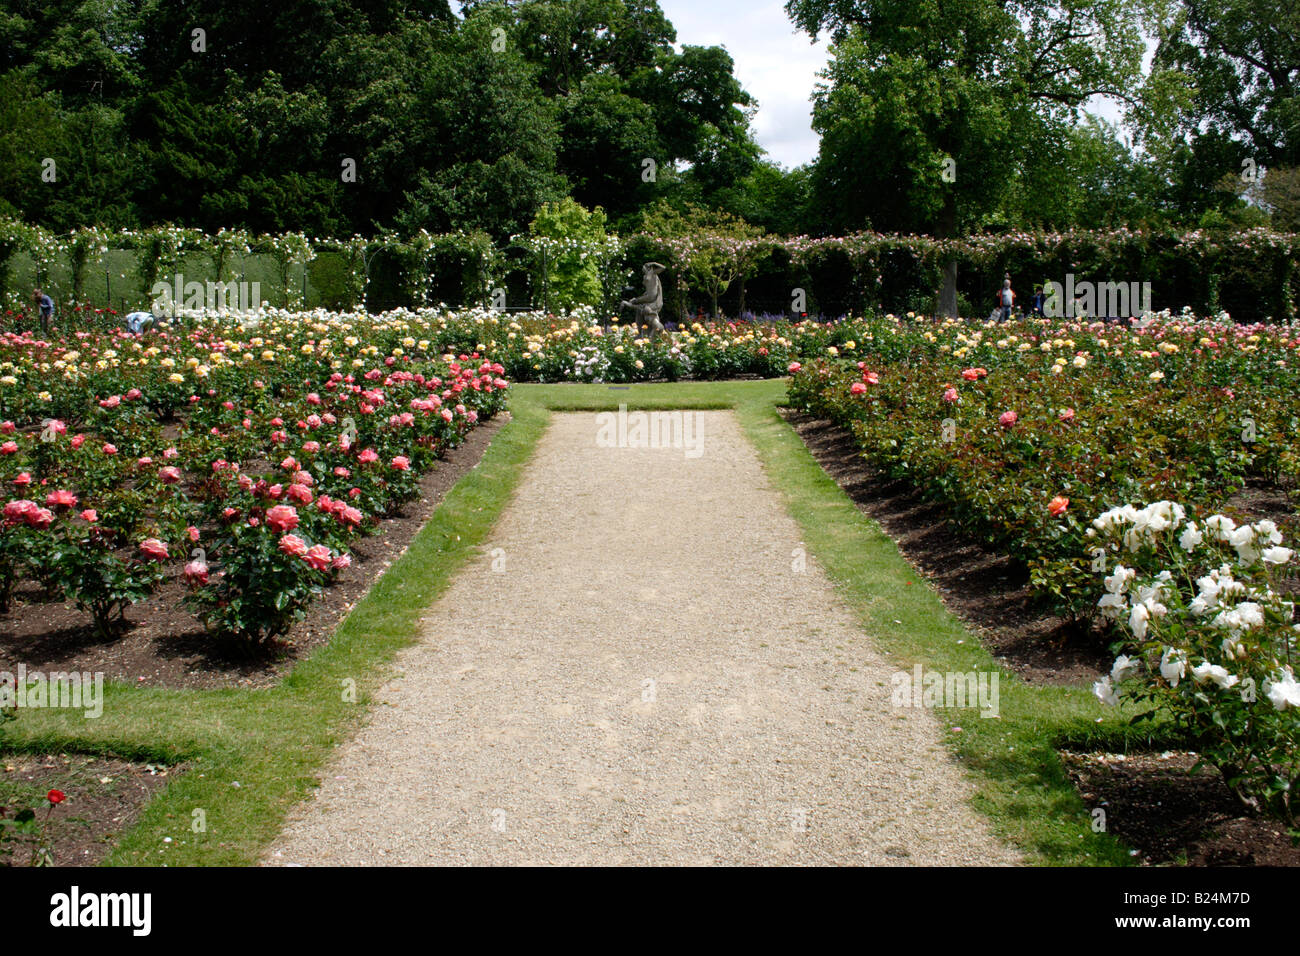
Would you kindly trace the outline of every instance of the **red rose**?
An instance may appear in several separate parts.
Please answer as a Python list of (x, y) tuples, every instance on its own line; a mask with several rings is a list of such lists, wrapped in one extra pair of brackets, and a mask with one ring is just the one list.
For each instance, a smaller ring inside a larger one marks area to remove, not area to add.
[(47, 794), (47, 799), (51, 805), (56, 805), (65, 801), (66, 795), (61, 791), (57, 789), (50, 789)]

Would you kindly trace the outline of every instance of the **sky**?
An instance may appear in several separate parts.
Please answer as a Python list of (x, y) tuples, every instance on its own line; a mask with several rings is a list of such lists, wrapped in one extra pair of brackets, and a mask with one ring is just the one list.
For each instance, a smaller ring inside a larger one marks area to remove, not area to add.
[(818, 138), (811, 128), (811, 96), (819, 71), (825, 67), (828, 47), (824, 40), (814, 45), (806, 34), (796, 32), (784, 10), (783, 0), (659, 0), (660, 7), (677, 30), (678, 44), (724, 46), (734, 58), (736, 75), (745, 89), (760, 102), (753, 126), (758, 141), (772, 159), (790, 168), (810, 161), (817, 156)]
[[(829, 45), (824, 39), (814, 44), (806, 34), (798, 33), (784, 11), (784, 0), (659, 0), (660, 7), (677, 30), (678, 45), (724, 46), (735, 60), (735, 73), (745, 89), (758, 100), (759, 110), (752, 125), (757, 139), (770, 158), (790, 168), (816, 159), (819, 139), (811, 126), (811, 96), (819, 73), (826, 65)], [(1118, 105), (1095, 97), (1087, 109), (1114, 123), (1120, 119)]]

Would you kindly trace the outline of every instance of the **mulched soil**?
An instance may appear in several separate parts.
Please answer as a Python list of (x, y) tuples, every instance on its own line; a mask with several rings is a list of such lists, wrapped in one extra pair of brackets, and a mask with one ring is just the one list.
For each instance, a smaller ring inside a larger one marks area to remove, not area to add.
[(278, 647), (254, 652), (217, 641), (181, 603), (186, 588), (181, 573), (183, 561), (174, 562), (171, 578), (145, 601), (127, 609), (124, 626), (109, 641), (95, 637), (87, 615), (68, 602), (43, 602), (34, 587), (16, 589), (13, 609), (0, 617), (0, 671), (14, 672), (20, 662), (29, 670), (102, 672), (106, 680), (149, 686), (200, 688), (269, 686), (274, 683), (298, 661), (329, 640), (337, 626), (378, 577), (401, 554), (451, 487), (480, 461), (495, 433), (510, 417), (505, 412), (471, 431), (462, 445), (454, 449), (422, 480), (418, 497), (381, 522), (376, 532), (355, 541), (351, 548), (353, 564), (309, 606), (306, 617), (291, 629)]
[(1000, 664), (1030, 684), (1072, 684), (1091, 682), (1110, 668), (1112, 661), (1107, 638), (1090, 626), (1046, 613), (1030, 592), (1027, 570), (1009, 557), (957, 530), (947, 519), (945, 505), (928, 501), (913, 485), (880, 475), (862, 456), (850, 432), (832, 423), (786, 410), (782, 414), (804, 441), (814, 458), (864, 513), (873, 518), (896, 544), (907, 561), (930, 582), (949, 610), (975, 631)]
[[(16, 792), (34, 788), (41, 796), (4, 809), (6, 817), (25, 806), (37, 809), (37, 820), (46, 820), (45, 839), (54, 866), (87, 866), (99, 864), (109, 852), (116, 836), (128, 828), (151, 796), (185, 768), (174, 767), (75, 754), (0, 754), (0, 806)], [(32, 866), (36, 838), (24, 836), (4, 846), (8, 852), (0, 851), (0, 866)], [(52, 808), (43, 797), (49, 789), (60, 789), (68, 799)]]
[(1233, 866), (1300, 866), (1300, 847), (1293, 842), (1280, 824), (1245, 815), (1217, 772), (1208, 767), (1189, 774), (1197, 759), (1194, 754), (1180, 753), (1112, 755), (1064, 752), (1062, 756), (1070, 775), (1090, 809), (1100, 807), (1104, 810), (1107, 829), (1132, 847), (1144, 865)]

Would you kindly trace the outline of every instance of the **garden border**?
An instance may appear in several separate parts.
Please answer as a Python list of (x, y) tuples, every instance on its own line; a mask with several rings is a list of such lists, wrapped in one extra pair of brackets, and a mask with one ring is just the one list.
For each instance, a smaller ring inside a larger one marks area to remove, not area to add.
[[(646, 409), (732, 409), (813, 552), (867, 632), (902, 669), (916, 663), (942, 671), (995, 668), (993, 658), (904, 560), (895, 545), (820, 467), (794, 430), (779, 415), (786, 379), (639, 385), (616, 388), (602, 385), (522, 385), (512, 388), (511, 421), (497, 433), (480, 463), (452, 488), (404, 553), (342, 622), (331, 641), (302, 662), (274, 689), (184, 691), (109, 686), (104, 716), (93, 725), (58, 711), (35, 712), (6, 734), (6, 747), (29, 752), (66, 751), (188, 763), (188, 770), (155, 797), (108, 857), (107, 864), (234, 865), (255, 863), (278, 832), (289, 806), (309, 795), (334, 746), (361, 725), (373, 693), (390, 674), (395, 653), (415, 641), (429, 609), (459, 569), (477, 555), (514, 489), (553, 411), (601, 411), (624, 404)], [(1070, 781), (1057, 752), (1066, 746), (1090, 750), (1147, 749), (1163, 746), (1169, 730), (1150, 724), (1140, 733), (1100, 706), (1085, 687), (1029, 687), (1003, 671), (1001, 719), (964, 721), (962, 712), (938, 710), (948, 745), (970, 776), (974, 807), (990, 818), (997, 834), (1023, 847), (1031, 861), (1059, 865), (1122, 865), (1130, 862), (1127, 849), (1111, 835), (1092, 832), (1087, 808)], [(357, 704), (343, 702), (339, 687), (348, 677), (356, 681)], [(194, 835), (190, 826), (193, 809), (204, 810), (208, 831)], [(896, 587), (899, 574), (917, 586)], [(159, 740), (157, 727), (173, 727)]]

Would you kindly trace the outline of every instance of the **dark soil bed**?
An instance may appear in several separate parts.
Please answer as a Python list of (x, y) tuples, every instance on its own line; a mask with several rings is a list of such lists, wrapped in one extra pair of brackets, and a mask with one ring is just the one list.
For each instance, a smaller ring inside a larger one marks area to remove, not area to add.
[(1206, 767), (1190, 775), (1196, 756), (1186, 753), (1110, 755), (1064, 752), (1061, 757), (1088, 807), (1104, 809), (1106, 829), (1134, 848), (1136, 858), (1146, 865), (1235, 866), (1300, 866), (1300, 851), (1279, 823), (1244, 815), (1217, 771)]
[(783, 410), (782, 414), (803, 440), (814, 458), (864, 513), (873, 518), (894, 541), (905, 558), (932, 585), (948, 608), (974, 630), (1001, 665), (1030, 683), (1074, 684), (1092, 681), (1112, 666), (1107, 639), (1094, 629), (1045, 612), (1032, 596), (1025, 568), (1004, 555), (958, 531), (946, 519), (944, 505), (927, 501), (915, 487), (880, 475), (864, 460), (850, 432), (828, 421)]
[[(184, 768), (73, 754), (42, 755), (0, 754), (0, 804), (7, 819), (23, 808), (37, 809), (37, 820), (45, 821), (44, 842), (54, 866), (98, 865), (109, 852), (115, 838), (132, 824), (149, 798)], [(25, 835), (0, 846), (0, 866), (32, 866), (39, 838)], [(51, 807), (45, 795), (51, 790), (60, 790), (67, 799)]]
[(180, 576), (181, 562), (176, 562), (173, 578), (143, 602), (127, 609), (124, 626), (110, 641), (96, 638), (87, 615), (70, 603), (43, 603), (34, 591), (18, 589), (12, 611), (0, 616), (0, 671), (15, 672), (20, 662), (30, 671), (103, 672), (105, 680), (148, 686), (207, 688), (232, 686), (257, 687), (273, 684), (298, 660), (329, 640), (337, 626), (378, 577), (403, 552), (451, 487), (480, 461), (495, 432), (510, 418), (506, 412), (470, 432), (462, 445), (452, 450), (421, 482), (419, 497), (379, 524), (376, 532), (356, 540), (351, 548), (353, 564), (310, 605), (305, 618), (293, 627), (279, 646), (254, 653), (217, 641), (181, 603), (186, 588)]

